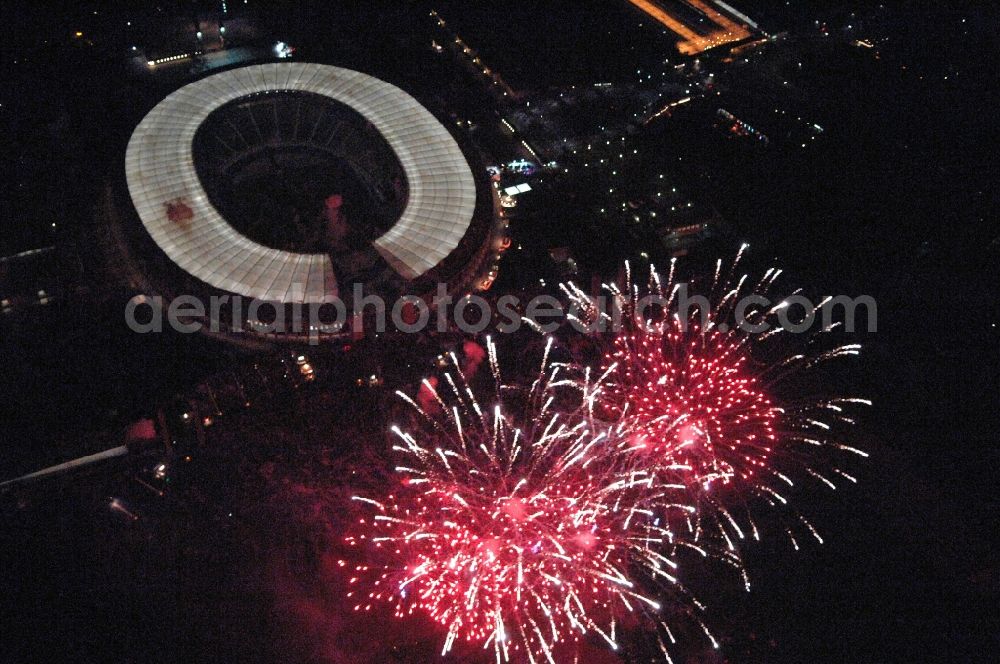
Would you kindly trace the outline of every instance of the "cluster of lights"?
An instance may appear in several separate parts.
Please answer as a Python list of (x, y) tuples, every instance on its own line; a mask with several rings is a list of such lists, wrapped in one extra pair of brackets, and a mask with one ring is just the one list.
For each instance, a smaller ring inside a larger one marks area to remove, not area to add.
[(531, 155), (537, 159), (539, 158), (536, 152), (526, 141), (522, 139), (521, 144)]
[(677, 18), (668, 10), (656, 3), (648, 0), (630, 0), (631, 3), (667, 28), (671, 32), (680, 37), (677, 47), (680, 52), (687, 55), (693, 55), (719, 45), (748, 38), (753, 34), (748, 27), (732, 20), (712, 7), (709, 3), (702, 0), (688, 0), (694, 9), (709, 19), (717, 29), (707, 35), (698, 34), (683, 21)]
[(196, 51), (192, 53), (185, 53), (161, 58), (147, 61), (147, 65), (151, 67), (170, 62), (172, 62), (190, 58), (201, 54), (201, 51)]
[(740, 134), (753, 136), (765, 144), (769, 143), (768, 137), (744, 121), (738, 118), (727, 110), (719, 108), (717, 112), (718, 116), (727, 121), (732, 123), (732, 131)]
[[(471, 62), (483, 75), (489, 79), (492, 85), (504, 88), (502, 92), (503, 96), (509, 96), (510, 89), (500, 76), (486, 66), (472, 48), (465, 43), (458, 35), (454, 35), (453, 43), (460, 47), (463, 54), (467, 56)], [(438, 26), (444, 30), (446, 27), (446, 22), (438, 15), (436, 11), (432, 11), (430, 15), (435, 18)], [(439, 53), (442, 49), (436, 46), (436, 41), (431, 43)]]

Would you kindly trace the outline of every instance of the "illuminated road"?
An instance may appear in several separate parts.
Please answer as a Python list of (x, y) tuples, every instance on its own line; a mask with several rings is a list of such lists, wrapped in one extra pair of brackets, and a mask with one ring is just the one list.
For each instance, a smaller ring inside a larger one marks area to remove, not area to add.
[(710, 0), (706, 1), (702, 0), (685, 0), (691, 5), (700, 10), (716, 24), (724, 30), (727, 37), (726, 41), (734, 41), (744, 39), (752, 35), (751, 31), (745, 26), (733, 20), (716, 9)]
[(719, 29), (705, 36), (696, 33), (682, 21), (676, 18), (656, 2), (649, 0), (628, 0), (634, 5), (683, 39), (677, 43), (678, 50), (684, 55), (693, 55), (723, 44), (741, 40), (752, 36), (751, 30), (720, 12), (712, 6), (710, 1), (698, 0), (686, 0), (689, 5), (702, 13), (716, 24)]

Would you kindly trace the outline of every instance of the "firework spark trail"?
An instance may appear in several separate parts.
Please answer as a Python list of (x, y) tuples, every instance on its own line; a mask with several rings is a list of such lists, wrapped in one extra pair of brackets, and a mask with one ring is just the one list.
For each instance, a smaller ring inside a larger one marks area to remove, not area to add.
[[(383, 562), (356, 565), (351, 594), (359, 611), (379, 602), (391, 604), (399, 617), (423, 611), (447, 630), (442, 654), (449, 652), (460, 638), (492, 649), (498, 662), (523, 657), (530, 661), (555, 661), (556, 651), (593, 636), (617, 650), (617, 630), (623, 619), (643, 622), (658, 634), (671, 634), (658, 614), (662, 594), (679, 603), (688, 597), (678, 582), (672, 553), (685, 544), (685, 535), (658, 524), (664, 510), (688, 513), (695, 508), (684, 503), (684, 484), (660, 482), (660, 477), (645, 471), (623, 468), (626, 459), (613, 451), (620, 434), (609, 425), (596, 426), (587, 413), (599, 383), (580, 384), (559, 379), (565, 368), (548, 362), (549, 341), (540, 371), (524, 391), (502, 384), (495, 344), (487, 344), (495, 387), (492, 405), (481, 404), (458, 370), (445, 376), (446, 390), (433, 392), (438, 409), (428, 413), (402, 392), (399, 396), (414, 408), (418, 422), (415, 435), (394, 427), (395, 451), (406, 460), (395, 468), (402, 482), (395, 492), (381, 500), (358, 495), (354, 498), (374, 515), (362, 517), (348, 543), (364, 549), (365, 557)], [(661, 638), (660, 646), (666, 654), (668, 644)]]
[[(593, 398), (597, 416), (617, 423), (617, 431), (631, 430), (631, 435), (621, 438), (620, 449), (638, 467), (656, 475), (663, 473), (681, 477), (698, 509), (693, 527), (698, 534), (716, 535), (728, 550), (738, 554), (738, 540), (760, 537), (749, 498), (780, 509), (788, 506), (788, 493), (795, 483), (791, 476), (801, 475), (834, 490), (839, 479), (857, 480), (828, 460), (832, 455), (816, 455), (821, 450), (867, 455), (837, 438), (842, 426), (854, 424), (848, 410), (871, 402), (856, 398), (804, 398), (794, 384), (815, 367), (835, 359), (859, 354), (860, 345), (848, 344), (821, 351), (818, 339), (835, 328), (833, 324), (795, 340), (780, 323), (779, 313), (786, 313), (790, 295), (770, 304), (740, 312), (740, 302), (750, 295), (769, 302), (781, 270), (771, 268), (757, 281), (737, 271), (747, 245), (743, 246), (729, 267), (718, 261), (706, 296), (709, 307), (692, 307), (681, 317), (675, 260), (665, 278), (653, 268), (646, 288), (633, 284), (631, 267), (626, 265), (626, 285), (604, 284), (616, 310), (611, 316), (575, 284), (562, 286), (585, 324), (620, 319), (621, 329), (595, 335), (603, 349), (601, 392)], [(796, 512), (795, 516), (819, 542), (823, 541), (811, 524)], [(578, 382), (586, 383), (587, 367), (575, 367)], [(809, 318), (830, 298), (804, 312)]]

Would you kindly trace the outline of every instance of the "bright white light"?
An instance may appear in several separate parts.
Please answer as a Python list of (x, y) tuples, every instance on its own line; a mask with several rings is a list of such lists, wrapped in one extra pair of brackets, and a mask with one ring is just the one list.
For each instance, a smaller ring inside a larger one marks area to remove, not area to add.
[(280, 41), (275, 44), (274, 51), (278, 58), (286, 58), (291, 57), (293, 50), (290, 46), (281, 41)]

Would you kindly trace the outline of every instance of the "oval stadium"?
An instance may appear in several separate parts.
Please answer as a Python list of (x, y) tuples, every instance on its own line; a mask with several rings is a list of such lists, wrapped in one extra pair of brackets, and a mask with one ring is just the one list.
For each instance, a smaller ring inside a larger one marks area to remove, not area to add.
[[(124, 156), (125, 176), (104, 207), (123, 271), (133, 289), (170, 300), (186, 294), (204, 303), (206, 329), (224, 338), (287, 341), (345, 334), (341, 329), (287, 324), (302, 305), (326, 306), (338, 299), (351, 317), (356, 292), (383, 297), (389, 308), (401, 295), (418, 296), (429, 303), (441, 284), (457, 297), (490, 283), (501, 243), (504, 223), (497, 194), (480, 159), (464, 137), (452, 133), (413, 97), (390, 83), (356, 71), (333, 66), (297, 62), (254, 65), (214, 73), (177, 89), (153, 107), (133, 131)], [(321, 316), (324, 322), (337, 317), (332, 307)]]

